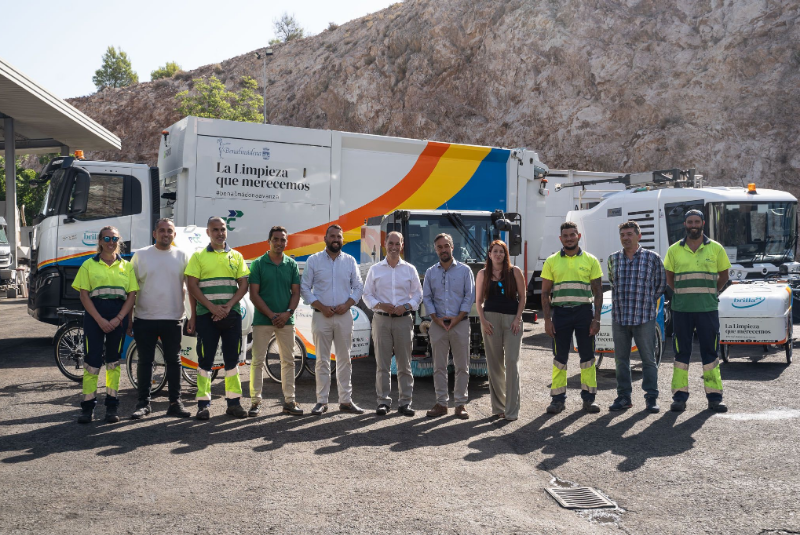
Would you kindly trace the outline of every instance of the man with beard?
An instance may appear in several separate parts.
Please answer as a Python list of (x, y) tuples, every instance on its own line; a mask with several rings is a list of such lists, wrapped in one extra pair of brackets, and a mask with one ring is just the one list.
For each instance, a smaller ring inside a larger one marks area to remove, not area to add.
[(438, 417), (448, 414), (448, 355), (452, 352), (455, 371), (454, 391), (455, 415), (461, 419), (468, 419), (469, 415), (466, 409), (468, 397), (470, 333), (470, 326), (467, 317), (475, 301), (475, 285), (472, 270), (465, 264), (456, 261), (453, 257), (453, 240), (449, 234), (442, 233), (435, 237), (434, 246), (440, 261), (426, 271), (423, 287), (423, 301), (425, 308), (431, 319), (431, 325), (428, 332), (433, 353), (434, 379), (436, 402), (433, 408), (426, 413), (428, 417)]
[(287, 229), (282, 226), (273, 226), (269, 233), (270, 250), (250, 265), (250, 297), (255, 309), (253, 324), (253, 352), (250, 373), (250, 385), (251, 407), (247, 415), (253, 417), (258, 416), (261, 407), (263, 384), (263, 373), (270, 339), (274, 336), (277, 342), (281, 365), (281, 385), (284, 398), (283, 413), (301, 417), (304, 411), (295, 401), (295, 365), (293, 351), (295, 340), (295, 325), (294, 312), (300, 300), (300, 276), (296, 261), (284, 254), (288, 238)]
[(398, 412), (406, 416), (414, 416), (415, 412), (411, 407), (414, 381), (411, 366), (411, 357), (414, 323), (414, 317), (412, 311), (417, 309), (422, 300), (422, 289), (418, 273), (414, 265), (403, 260), (400, 256), (403, 246), (403, 236), (397, 231), (387, 233), (385, 242), (386, 258), (371, 267), (365, 281), (363, 297), (365, 304), (374, 311), (372, 333), (375, 344), (376, 364), (377, 415), (384, 416), (391, 410), (391, 377), (390, 368), (393, 354), (396, 360), (399, 397), (399, 405)]
[(328, 400), (331, 383), (330, 374), (331, 344), (335, 345), (337, 385), (340, 411), (360, 414), (365, 411), (352, 402), (351, 367), (350, 353), (352, 340), (353, 320), (349, 308), (360, 300), (363, 286), (356, 260), (350, 255), (341, 251), (343, 244), (343, 228), (336, 224), (328, 226), (324, 240), (326, 246), (324, 250), (309, 257), (302, 276), (301, 293), (304, 300), (313, 307), (312, 332), (316, 353), (316, 380), (317, 402), (311, 411), (311, 415), (320, 415), (328, 410)]
[[(188, 254), (172, 245), (176, 232), (172, 219), (162, 218), (156, 222), (156, 229), (153, 234), (156, 244), (137, 251), (131, 261), (140, 289), (136, 296), (135, 319), (128, 324), (128, 334), (135, 337), (139, 359), (137, 363), (138, 402), (130, 418), (138, 420), (151, 413), (151, 391), (153, 364), (157, 342), (161, 340), (165, 364), (170, 404), (166, 415), (180, 417), (192, 416), (184, 407), (181, 400), (181, 367), (180, 356), (182, 333), (182, 322), (185, 315), (184, 303), (185, 293), (185, 272), (189, 259)], [(186, 331), (193, 334), (196, 319), (193, 311)]]
[(719, 335), (718, 296), (728, 280), (731, 265), (723, 246), (704, 235), (704, 214), (698, 210), (689, 210), (685, 215), (686, 237), (669, 247), (664, 261), (667, 283), (674, 291), (671, 303), (675, 357), (672, 382), (673, 401), (671, 411), (681, 412), (685, 410), (689, 395), (688, 386), (688, 372), (694, 334), (696, 330), (699, 345), (703, 370), (703, 379), (709, 409), (716, 412), (727, 412), (727, 407), (722, 400), (722, 385), (719, 360), (717, 356)]
[[(597, 387), (594, 351), (594, 337), (599, 330), (602, 305), (601, 267), (597, 259), (592, 255), (582, 250), (578, 245), (581, 236), (575, 223), (569, 221), (561, 224), (560, 231), (561, 250), (546, 259), (542, 272), (542, 302), (546, 333), (553, 338), (553, 350), (554, 356), (551, 387), (552, 402), (547, 408), (547, 413), (556, 414), (564, 410), (567, 386), (567, 363), (574, 331), (580, 360), (581, 376), (581, 394), (583, 409), (591, 413), (598, 413), (601, 409), (595, 401)], [(594, 302), (594, 315), (591, 309)]]

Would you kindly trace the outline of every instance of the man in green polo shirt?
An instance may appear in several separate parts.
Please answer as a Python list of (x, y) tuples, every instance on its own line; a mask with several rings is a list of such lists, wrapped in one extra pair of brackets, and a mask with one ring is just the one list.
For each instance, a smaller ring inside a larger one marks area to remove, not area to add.
[(719, 339), (718, 295), (728, 281), (731, 264), (723, 246), (704, 235), (704, 213), (698, 210), (689, 210), (685, 215), (686, 237), (669, 247), (664, 261), (667, 283), (674, 291), (671, 304), (675, 356), (672, 383), (673, 400), (671, 411), (681, 412), (685, 410), (689, 394), (688, 372), (694, 334), (696, 332), (700, 347), (704, 384), (709, 409), (718, 412), (727, 412), (727, 407), (722, 400), (722, 385), (719, 361), (717, 354)]
[(294, 312), (299, 303), (300, 295), (300, 278), (297, 262), (283, 253), (287, 244), (288, 233), (285, 227), (273, 226), (269, 234), (270, 250), (251, 264), (250, 285), (250, 296), (255, 309), (253, 325), (253, 349), (251, 367), (250, 385), (251, 407), (247, 414), (252, 417), (259, 415), (262, 396), (264, 366), (269, 343), (274, 335), (277, 342), (281, 364), (281, 381), (284, 400), (283, 413), (299, 416), (304, 412), (295, 401), (295, 365), (293, 353), (295, 337)]

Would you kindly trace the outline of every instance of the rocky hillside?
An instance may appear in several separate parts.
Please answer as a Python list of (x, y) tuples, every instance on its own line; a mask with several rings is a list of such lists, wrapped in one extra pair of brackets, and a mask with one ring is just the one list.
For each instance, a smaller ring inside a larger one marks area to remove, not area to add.
[[(306, 39), (277, 47), (267, 66), (268, 115), (270, 123), (498, 146), (534, 148), (550, 167), (616, 171), (637, 171), (675, 167), (695, 167), (715, 184), (739, 184), (742, 180), (789, 190), (800, 196), (800, 5), (794, 0), (706, 0), (663, 2), (652, 0), (409, 0)], [(155, 162), (160, 130), (181, 118), (174, 111), (174, 94), (191, 86), (192, 77), (215, 75), (234, 88), (245, 74), (262, 81), (262, 63), (250, 52), (218, 64), (201, 68), (174, 78), (74, 99), (70, 102), (122, 137), (123, 152), (92, 154), (106, 159)]]

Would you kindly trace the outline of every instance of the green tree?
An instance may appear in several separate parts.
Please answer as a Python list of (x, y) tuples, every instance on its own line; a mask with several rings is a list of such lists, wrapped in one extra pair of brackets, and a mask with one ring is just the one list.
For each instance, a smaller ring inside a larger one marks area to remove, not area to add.
[(284, 12), (282, 16), (274, 20), (273, 21), (274, 30), (275, 34), (275, 38), (269, 41), (272, 45), (291, 41), (297, 39), (301, 39), (305, 37), (305, 30), (300, 25), (293, 14), (289, 15), (288, 13)]
[[(39, 173), (31, 169), (23, 168), (20, 164), (21, 158), (16, 158), (16, 175), (17, 205), (21, 210), (24, 205), (24, 212), (26, 221), (30, 226), (34, 217), (39, 213), (43, 199), (47, 189), (47, 185), (31, 186), (30, 181), (39, 179)], [(5, 159), (0, 156), (0, 200), (6, 200), (5, 179)], [(52, 154), (38, 157), (41, 165), (56, 156)]]
[(253, 78), (245, 76), (241, 80), (241, 88), (238, 92), (228, 91), (223, 83), (213, 75), (209, 80), (202, 78), (194, 79), (194, 94), (190, 94), (188, 90), (180, 92), (176, 96), (178, 103), (176, 110), (182, 116), (190, 115), (200, 117), (221, 119), (244, 122), (262, 122), (264, 117), (259, 111), (264, 102), (257, 92), (258, 84)]
[(181, 67), (175, 62), (167, 62), (164, 67), (160, 67), (155, 70), (151, 72), (151, 81), (153, 81), (164, 78), (170, 78), (177, 72), (181, 70)]
[(126, 53), (121, 50), (117, 51), (115, 47), (109, 46), (102, 58), (102, 67), (96, 71), (92, 79), (98, 90), (108, 87), (118, 88), (133, 85), (138, 83), (138, 76), (132, 69), (131, 63)]

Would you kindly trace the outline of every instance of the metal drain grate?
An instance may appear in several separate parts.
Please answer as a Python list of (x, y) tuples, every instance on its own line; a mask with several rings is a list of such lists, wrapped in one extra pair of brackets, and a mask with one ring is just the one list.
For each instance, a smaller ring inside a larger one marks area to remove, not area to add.
[(550, 494), (562, 507), (570, 509), (616, 508), (616, 504), (603, 496), (595, 489), (588, 487), (576, 487), (574, 488), (545, 488), (546, 492)]

